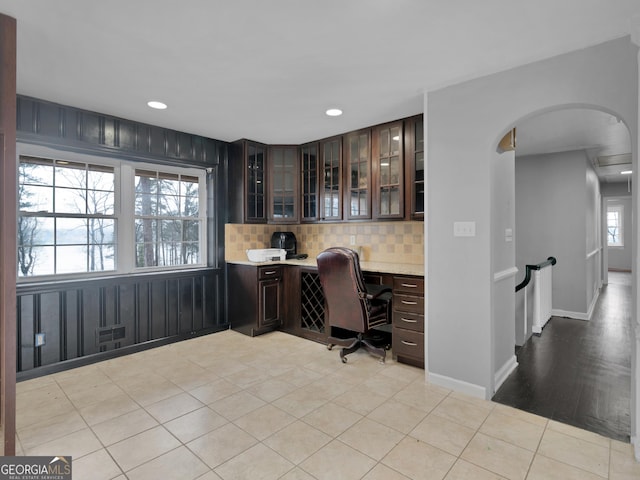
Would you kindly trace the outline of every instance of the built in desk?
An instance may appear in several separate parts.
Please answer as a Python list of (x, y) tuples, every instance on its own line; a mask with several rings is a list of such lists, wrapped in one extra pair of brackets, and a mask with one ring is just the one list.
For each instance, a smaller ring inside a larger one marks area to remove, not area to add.
[[(288, 333), (322, 343), (326, 343), (328, 334), (325, 328), (324, 315), (324, 297), (320, 283), (315, 258), (309, 258), (302, 260), (290, 260), (266, 262), (251, 262), (247, 260), (227, 260), (228, 296), (228, 318), (231, 328), (252, 336), (279, 329)], [(397, 360), (424, 368), (424, 265), (412, 264), (360, 261), (366, 283), (385, 284), (393, 287), (393, 303), (392, 354)]]

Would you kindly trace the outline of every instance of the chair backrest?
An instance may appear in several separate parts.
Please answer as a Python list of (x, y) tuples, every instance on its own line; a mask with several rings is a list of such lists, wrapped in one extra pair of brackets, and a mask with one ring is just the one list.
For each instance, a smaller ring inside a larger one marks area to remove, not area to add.
[(317, 266), (321, 284), (326, 302), (326, 313), (325, 317), (327, 325), (337, 327), (352, 331), (363, 333), (367, 331), (369, 301), (365, 298), (366, 290), (362, 273), (360, 267), (358, 254), (349, 248), (339, 247), (331, 247), (320, 253), (317, 257)]

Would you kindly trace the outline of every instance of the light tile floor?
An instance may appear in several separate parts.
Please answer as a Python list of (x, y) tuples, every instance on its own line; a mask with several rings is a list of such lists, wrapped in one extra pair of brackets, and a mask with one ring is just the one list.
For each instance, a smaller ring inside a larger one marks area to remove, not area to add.
[(319, 480), (474, 479), (640, 479), (640, 465), (633, 460), (632, 446), (491, 402), (477, 399), (424, 382), (424, 371), (389, 360), (384, 365), (361, 351), (350, 356), (347, 364), (340, 363), (337, 351), (328, 351), (325, 346), (279, 332), (252, 338), (226, 331), (19, 383), (17, 403), (18, 453), (32, 455), (72, 455), (74, 480), (129, 479), (209, 480), (252, 479)]

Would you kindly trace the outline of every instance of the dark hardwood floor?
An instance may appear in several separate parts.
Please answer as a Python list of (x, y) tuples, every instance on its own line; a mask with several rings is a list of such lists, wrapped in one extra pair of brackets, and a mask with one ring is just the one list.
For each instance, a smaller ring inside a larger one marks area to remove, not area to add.
[(631, 347), (633, 332), (631, 324), (631, 277), (629, 273), (609, 272), (609, 284), (603, 287), (591, 321), (584, 321), (561, 317), (552, 317), (539, 336), (534, 335), (518, 350), (517, 355), (519, 365), (493, 397), (494, 401), (626, 442), (630, 441)]

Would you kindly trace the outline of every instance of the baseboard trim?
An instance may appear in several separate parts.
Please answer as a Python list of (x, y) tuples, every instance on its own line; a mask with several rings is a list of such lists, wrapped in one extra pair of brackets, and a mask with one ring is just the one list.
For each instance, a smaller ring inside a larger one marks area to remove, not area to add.
[(598, 298), (599, 298), (600, 290), (598, 287), (597, 289), (595, 289), (593, 298), (588, 309), (587, 315), (589, 320), (591, 320)]
[(483, 399), (487, 399), (486, 392), (486, 388), (450, 377), (429, 372), (428, 377), (428, 382), (443, 387), (453, 390), (475, 397)]
[(552, 309), (551, 312), (552, 316), (566, 317), (579, 320), (590, 321), (592, 317), (600, 293), (600, 289), (596, 289), (593, 297), (588, 309), (587, 313), (581, 312), (576, 312), (568, 311), (557, 309)]
[(495, 373), (494, 378), (494, 395), (500, 387), (508, 377), (518, 366), (517, 358), (514, 354), (512, 357), (505, 362), (499, 370)]
[(551, 315), (554, 316), (565, 317), (587, 321), (589, 320), (588, 314), (583, 312), (576, 312), (568, 311), (557, 309), (551, 309)]

